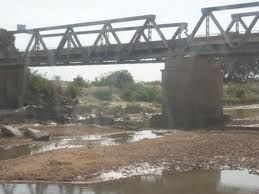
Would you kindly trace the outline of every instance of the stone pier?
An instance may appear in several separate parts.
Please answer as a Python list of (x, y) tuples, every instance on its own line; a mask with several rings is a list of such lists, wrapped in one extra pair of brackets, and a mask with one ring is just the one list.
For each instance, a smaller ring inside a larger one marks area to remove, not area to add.
[(167, 119), (168, 127), (203, 127), (218, 124), (223, 122), (223, 109), (222, 105), (223, 85), (223, 72), (219, 66), (215, 62), (211, 61), (205, 57), (179, 57), (175, 58), (167, 58), (165, 61), (165, 68), (162, 72), (163, 102), (163, 114)]
[(18, 66), (2, 65), (1, 63), (0, 68), (0, 109), (4, 109), (17, 108), (23, 105), (25, 88), (25, 70), (24, 66)]

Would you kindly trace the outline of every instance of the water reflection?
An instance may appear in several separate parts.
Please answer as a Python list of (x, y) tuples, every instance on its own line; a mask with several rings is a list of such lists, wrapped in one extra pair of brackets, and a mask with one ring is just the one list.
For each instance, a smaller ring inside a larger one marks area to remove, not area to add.
[(236, 193), (243, 193), (246, 191), (252, 192), (254, 191), (258, 191), (259, 194), (259, 176), (255, 175), (249, 174), (249, 172), (245, 170), (243, 171), (230, 171), (226, 170), (221, 172), (220, 185), (219, 190), (226, 192), (229, 191), (229, 187), (230, 188), (234, 189), (239, 192)]
[(95, 186), (73, 185), (51, 184), (0, 184), (0, 194), (73, 194), (159, 194), (218, 194), (222, 193), (233, 194), (246, 194), (250, 193), (259, 194), (259, 176), (249, 174), (248, 171), (233, 171), (225, 170), (223, 171), (195, 171), (187, 173), (177, 173), (173, 175), (153, 176), (152, 175), (146, 176), (141, 176), (134, 178), (126, 179), (122, 181), (108, 184), (99, 184)]
[(176, 133), (174, 130), (142, 130), (144, 131), (126, 132), (118, 133), (114, 134), (100, 135), (101, 134), (93, 135), (78, 136), (68, 137), (60, 137), (52, 139), (50, 142), (46, 142), (38, 143), (31, 145), (18, 146), (9, 148), (0, 148), (0, 160), (4, 160), (19, 157), (24, 155), (35, 154), (46, 152), (59, 149), (67, 149), (85, 147), (101, 146), (116, 145), (124, 143), (128, 143), (140, 141), (146, 139), (150, 139), (159, 138), (168, 135)]

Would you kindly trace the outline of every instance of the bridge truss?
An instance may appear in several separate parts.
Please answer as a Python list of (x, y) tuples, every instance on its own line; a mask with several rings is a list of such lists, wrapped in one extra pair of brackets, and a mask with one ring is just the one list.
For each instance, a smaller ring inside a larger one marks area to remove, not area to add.
[[(152, 42), (152, 30), (156, 32), (164, 49), (168, 52), (172, 52), (172, 49), (164, 35), (161, 29), (166, 28), (176, 28), (176, 31), (172, 34), (171, 39), (172, 41), (180, 38), (184, 35), (187, 36), (187, 31), (188, 23), (182, 23), (156, 24), (155, 15), (146, 15), (144, 16), (140, 16), (108, 20), (75, 24), (69, 25), (40, 28), (16, 32), (14, 33), (26, 33), (31, 34), (31, 38), (25, 50), (22, 54), (22, 60), (28, 63), (34, 63), (38, 60), (42, 61), (42, 57), (48, 56), (48, 61), (44, 62), (49, 65), (78, 64), (115, 63), (131, 63), (131, 57), (134, 61), (142, 59), (137, 57), (139, 50), (140, 43), (145, 46), (145, 55), (152, 55)], [(62, 37), (56, 49), (49, 49), (44, 42), (44, 38), (52, 38), (55, 37)], [(89, 34), (98, 34), (92, 45), (83, 46), (83, 41), (78, 37), (81, 35), (86, 35)], [(114, 28), (112, 24), (132, 22), (133, 21), (143, 21), (143, 25), (139, 26), (134, 26)], [(135, 31), (129, 42), (123, 43), (117, 33), (120, 32), (128, 32), (131, 31)], [(77, 28), (89, 26), (97, 26), (101, 28), (97, 30), (79, 31), (74, 30)], [(45, 32), (52, 31), (55, 30), (65, 30), (65, 33), (56, 33), (42, 34)], [(112, 44), (110, 40), (111, 36), (116, 42)]]
[[(211, 55), (220, 56), (232, 54), (240, 55), (241, 53), (245, 54), (258, 55), (259, 51), (259, 33), (253, 31), (259, 19), (259, 12), (245, 12), (231, 15), (231, 22), (225, 30), (215, 16), (213, 12), (246, 8), (259, 7), (259, 2), (248, 3), (214, 7), (202, 8), (202, 15), (192, 32), (188, 35), (188, 23), (177, 23), (157, 24), (155, 15), (149, 15), (107, 20), (65, 25), (40, 28), (10, 32), (13, 34), (18, 34), (25, 33), (31, 36), (25, 51), (19, 52), (19, 63), (31, 66), (50, 66), (106, 64), (141, 63), (162, 62), (164, 58), (177, 55)], [(50, 49), (44, 41), (49, 38), (61, 38), (56, 48)], [(83, 35), (97, 35), (92, 44), (86, 44), (84, 39), (80, 38)], [(128, 42), (123, 42), (119, 34), (121, 32), (133, 33)], [(203, 22), (206, 22), (206, 36), (202, 37), (196, 35), (202, 27)], [(216, 36), (211, 34), (211, 22), (213, 22), (220, 33)], [(166, 38), (163, 32), (163, 28), (172, 31), (173, 27), (175, 29), (170, 38)], [(247, 23), (242, 19), (246, 17), (254, 17), (250, 23)], [(129, 22), (142, 22), (142, 25), (127, 25)], [(79, 30), (83, 27), (95, 27), (95, 30)], [(118, 24), (125, 24), (127, 27), (114, 27)], [(245, 29), (245, 33), (240, 31), (240, 24)], [(64, 32), (55, 32), (62, 30)], [(156, 33), (156, 39), (153, 37)]]

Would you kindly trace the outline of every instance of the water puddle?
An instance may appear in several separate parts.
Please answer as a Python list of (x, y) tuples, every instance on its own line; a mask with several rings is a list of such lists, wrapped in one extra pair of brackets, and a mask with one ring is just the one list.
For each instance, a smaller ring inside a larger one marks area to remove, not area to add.
[(60, 137), (51, 139), (49, 142), (41, 142), (30, 145), (11, 147), (0, 147), (0, 160), (3, 160), (15, 158), (25, 155), (35, 154), (61, 149), (67, 149), (84, 147), (91, 148), (95, 146), (103, 146), (116, 145), (126, 143), (130, 143), (144, 140), (145, 139), (153, 139), (162, 137), (168, 135), (172, 135), (177, 131), (171, 130), (142, 130), (144, 131), (127, 132), (111, 134), (99, 135), (101, 134), (95, 135), (76, 136), (70, 137)]
[(251, 194), (249, 193), (258, 194), (259, 192), (259, 176), (250, 174), (245, 170), (239, 171), (223, 170), (221, 171), (194, 171), (186, 173), (176, 173), (172, 175), (161, 174), (157, 175), (147, 175), (139, 176), (122, 180), (120, 182), (102, 183), (91, 186), (70, 184), (46, 184), (42, 183), (32, 184), (0, 184), (0, 194), (63, 194), (67, 193), (72, 194), (141, 194), (167, 194), (171, 193), (180, 194), (243, 194)]

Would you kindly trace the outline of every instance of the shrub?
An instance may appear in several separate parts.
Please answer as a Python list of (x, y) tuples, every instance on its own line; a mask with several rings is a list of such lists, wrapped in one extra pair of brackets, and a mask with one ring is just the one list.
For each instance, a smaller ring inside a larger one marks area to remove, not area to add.
[[(134, 101), (155, 102), (160, 103), (161, 101), (161, 83), (160, 81), (148, 82), (144, 82), (136, 83), (133, 79), (132, 75), (126, 70), (122, 70), (120, 71), (116, 71), (111, 73), (106, 76), (103, 76), (99, 78), (92, 82), (92, 85), (97, 86), (107, 86), (111, 88), (115, 87), (120, 95), (121, 98), (128, 101)], [(109, 93), (103, 91), (99, 94), (97, 94), (97, 98), (101, 100), (106, 99), (110, 99), (112, 95), (111, 91), (109, 91)]]
[(237, 98), (241, 99), (245, 98), (247, 93), (248, 93), (248, 89), (246, 85), (247, 84), (232, 83), (230, 84), (229, 84), (226, 90), (226, 94)]
[(152, 86), (148, 86), (143, 83), (134, 83), (123, 89), (122, 94), (122, 98), (129, 101), (139, 101), (152, 102), (156, 102), (160, 103), (161, 101), (161, 91), (160, 91), (156, 88)]
[(224, 104), (228, 104), (228, 105), (232, 104), (251, 103), (258, 103), (259, 99), (259, 93), (258, 82), (247, 82), (239, 83), (231, 82), (224, 86), (224, 93), (223, 100)]
[(112, 100), (112, 92), (110, 88), (98, 88), (97, 90), (93, 92), (93, 94), (97, 99), (101, 100), (108, 101)]
[(66, 90), (66, 95), (70, 97), (71, 98), (75, 98), (79, 95), (80, 91), (79, 87), (74, 83), (72, 82), (70, 83), (69, 84)]
[(84, 80), (83, 77), (82, 77), (78, 75), (77, 77), (73, 79), (74, 84), (79, 87), (89, 87), (90, 85), (90, 83), (89, 82)]
[(122, 70), (120, 71), (116, 71), (111, 73), (106, 76), (101, 76), (103, 77), (98, 78), (94, 81), (91, 83), (95, 86), (106, 86), (115, 87), (119, 89), (121, 89), (128, 85), (133, 83), (134, 81), (132, 75), (126, 70)]
[(27, 98), (33, 99), (37, 101), (38, 101), (41, 99), (47, 99), (51, 98), (54, 94), (54, 92), (53, 88), (48, 80), (43, 76), (37, 73), (37, 71), (33, 71), (33, 72), (28, 71), (27, 76), (27, 90), (26, 94)]

